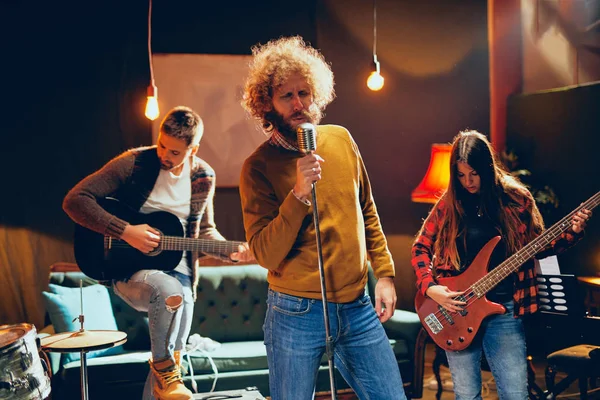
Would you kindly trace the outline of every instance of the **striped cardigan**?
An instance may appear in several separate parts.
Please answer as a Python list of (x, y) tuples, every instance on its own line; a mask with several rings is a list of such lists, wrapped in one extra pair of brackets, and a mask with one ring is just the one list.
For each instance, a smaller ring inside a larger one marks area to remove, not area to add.
[[(116, 238), (120, 238), (126, 226), (127, 222), (107, 212), (98, 204), (97, 200), (106, 197), (113, 197), (124, 203), (134, 210), (139, 210), (150, 195), (160, 171), (160, 163), (155, 146), (130, 149), (111, 160), (99, 170), (86, 177), (67, 193), (63, 203), (63, 208), (73, 221), (87, 228)], [(187, 237), (225, 240), (215, 227), (213, 203), (215, 188), (215, 173), (208, 163), (194, 155), (191, 167), (191, 199), (187, 233)], [(197, 272), (198, 254), (192, 253), (189, 260), (193, 273), (193, 292), (195, 297), (199, 277)], [(225, 255), (215, 254), (219, 258), (225, 258)]]

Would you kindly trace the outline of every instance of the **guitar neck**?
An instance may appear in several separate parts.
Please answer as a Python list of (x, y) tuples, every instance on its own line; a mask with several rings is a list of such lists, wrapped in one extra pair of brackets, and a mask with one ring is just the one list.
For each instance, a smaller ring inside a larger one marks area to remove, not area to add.
[(514, 272), (522, 265), (538, 253), (546, 248), (549, 244), (572, 226), (572, 219), (574, 215), (582, 209), (592, 210), (600, 204), (600, 192), (597, 193), (551, 227), (545, 231), (498, 266), (470, 287), (479, 298), (494, 288), (495, 286)]
[(207, 253), (230, 254), (238, 251), (238, 246), (243, 244), (243, 242), (208, 239), (201, 239), (172, 236), (165, 236), (161, 238), (161, 248), (164, 250), (189, 251)]

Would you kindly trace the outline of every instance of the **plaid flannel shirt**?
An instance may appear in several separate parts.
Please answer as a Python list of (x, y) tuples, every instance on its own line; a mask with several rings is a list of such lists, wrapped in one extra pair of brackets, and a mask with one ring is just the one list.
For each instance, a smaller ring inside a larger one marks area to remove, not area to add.
[[(433, 267), (433, 250), (441, 222), (444, 218), (447, 211), (443, 198), (433, 208), (424, 223), (422, 231), (413, 245), (411, 262), (417, 278), (417, 289), (424, 295), (428, 288), (436, 284), (436, 278), (452, 276), (450, 272), (455, 267), (438, 263)], [(529, 260), (519, 268), (515, 282), (513, 298), (515, 302), (515, 316), (535, 313), (538, 309), (538, 291), (536, 279), (535, 266), (533, 260)], [(542, 251), (534, 257), (540, 259), (555, 254), (561, 254), (582, 238), (584, 232), (577, 234), (570, 228), (553, 241)], [(531, 212), (535, 204), (531, 196), (524, 197), (520, 204), (505, 205), (505, 207), (517, 207), (520, 223), (518, 227), (520, 242), (524, 246), (528, 243), (525, 234), (527, 226), (531, 219)]]

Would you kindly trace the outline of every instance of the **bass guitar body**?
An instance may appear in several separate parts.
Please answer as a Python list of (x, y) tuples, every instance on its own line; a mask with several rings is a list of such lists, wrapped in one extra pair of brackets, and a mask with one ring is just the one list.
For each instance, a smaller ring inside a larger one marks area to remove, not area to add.
[[(472, 290), (457, 298), (467, 302), (469, 306), (459, 313), (447, 310), (433, 300), (418, 293), (415, 299), (415, 306), (421, 322), (435, 343), (444, 350), (458, 351), (467, 348), (471, 343), (478, 331), (483, 320), (487, 317), (494, 314), (502, 314), (507, 310), (500, 304), (489, 301), (485, 296), (478, 297)], [(437, 283), (447, 287), (452, 291), (465, 291), (478, 281), (487, 275), (489, 258), (501, 237), (495, 237), (488, 242), (478, 254), (472, 264), (461, 274), (455, 277), (438, 278)]]

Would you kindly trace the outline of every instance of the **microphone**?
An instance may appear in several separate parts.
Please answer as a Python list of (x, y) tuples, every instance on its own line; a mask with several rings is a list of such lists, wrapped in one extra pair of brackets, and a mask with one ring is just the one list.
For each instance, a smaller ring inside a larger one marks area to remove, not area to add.
[(316, 150), (316, 130), (314, 125), (310, 123), (305, 122), (300, 124), (296, 129), (297, 135), (297, 139), (299, 150), (304, 153), (308, 153), (312, 151)]

